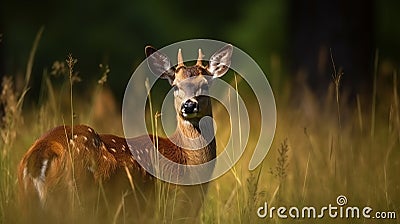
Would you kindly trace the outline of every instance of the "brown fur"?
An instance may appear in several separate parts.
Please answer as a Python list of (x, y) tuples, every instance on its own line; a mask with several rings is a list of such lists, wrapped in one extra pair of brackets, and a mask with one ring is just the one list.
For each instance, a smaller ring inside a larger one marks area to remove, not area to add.
[[(177, 113), (178, 127), (174, 135), (170, 139), (146, 135), (128, 139), (108, 134), (98, 134), (91, 128), (84, 125), (56, 127), (38, 139), (23, 157), (18, 168), (18, 179), (20, 191), (20, 202), (27, 214), (27, 222), (31, 222), (33, 217), (42, 222), (44, 215), (49, 222), (77, 222), (76, 214), (82, 212), (86, 214), (92, 212), (98, 217), (97, 221), (110, 222), (106, 217), (115, 216), (121, 203), (121, 198), (127, 201), (125, 206), (129, 209), (128, 213), (137, 222), (145, 221), (143, 213), (149, 212), (150, 218), (154, 217), (154, 178), (140, 164), (149, 169), (153, 169), (155, 160), (154, 151), (156, 145), (159, 152), (169, 160), (182, 165), (199, 165), (213, 160), (216, 156), (216, 146), (214, 137), (207, 143), (205, 135), (199, 128), (199, 120), (205, 116), (212, 116), (211, 102), (203, 87), (209, 84), (210, 76), (221, 77), (227, 69), (218, 63), (210, 70), (217, 74), (210, 74), (207, 68), (201, 65), (202, 54), (199, 50), (199, 60), (195, 66), (187, 67), (183, 65), (181, 52), (179, 50), (179, 69), (168, 68), (160, 77), (169, 79), (170, 83), (179, 89), (179, 93), (175, 98), (175, 105)], [(182, 197), (178, 198), (178, 206), (172, 209), (172, 215), (167, 214), (171, 220), (192, 223), (199, 220), (196, 217), (204, 199), (207, 184), (193, 186), (181, 186)], [(158, 52), (153, 48), (147, 47), (146, 52), (154, 65), (153, 69), (155, 74), (160, 74), (159, 68), (170, 64), (167, 57)], [(222, 65), (229, 63), (232, 47), (228, 45), (212, 56), (214, 61), (223, 57)], [(177, 170), (176, 166), (168, 167), (161, 163), (162, 171), (178, 179), (184, 170)], [(199, 105), (195, 112), (181, 112), (181, 106), (187, 101), (195, 102)], [(214, 133), (212, 123), (203, 131)], [(99, 213), (86, 209), (100, 208)], [(177, 189), (176, 185), (168, 186), (168, 189)], [(98, 199), (101, 193), (102, 200)]]

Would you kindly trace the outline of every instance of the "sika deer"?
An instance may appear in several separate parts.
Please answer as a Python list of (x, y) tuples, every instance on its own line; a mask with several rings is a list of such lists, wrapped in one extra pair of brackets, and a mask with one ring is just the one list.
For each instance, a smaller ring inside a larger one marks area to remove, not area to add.
[[(38, 139), (23, 157), (19, 165), (18, 174), (18, 179), (21, 192), (21, 202), (29, 209), (33, 207), (39, 207), (60, 222), (60, 218), (65, 218), (72, 207), (84, 207), (88, 204), (98, 201), (99, 196), (96, 190), (101, 189), (101, 198), (105, 197), (109, 199), (115, 197), (120, 203), (122, 193), (135, 195), (132, 200), (141, 203), (148, 200), (147, 194), (151, 194), (154, 180), (136, 160), (146, 161), (149, 165), (152, 158), (151, 151), (154, 147), (153, 136), (148, 135), (127, 139), (113, 135), (97, 134), (93, 128), (83, 125), (71, 126), (60, 126), (53, 129)], [(200, 120), (205, 116), (212, 116), (211, 102), (207, 90), (213, 79), (220, 77), (226, 73), (229, 68), (232, 51), (232, 45), (227, 45), (212, 56), (208, 66), (202, 66), (202, 54), (200, 49), (196, 66), (184, 66), (181, 51), (178, 52), (178, 66), (172, 66), (167, 56), (149, 46), (145, 49), (150, 70), (161, 78), (167, 79), (174, 89), (174, 100), (177, 116), (177, 131), (169, 138), (158, 137), (157, 141), (158, 151), (169, 160), (182, 165), (193, 165), (202, 164), (213, 160), (216, 156), (216, 145), (214, 137), (208, 139), (199, 127)], [(202, 203), (206, 185), (180, 187), (193, 204), (181, 206), (186, 210), (184, 214), (190, 218), (195, 217)], [(195, 198), (191, 192), (195, 188), (199, 189), (200, 197)], [(214, 133), (212, 123), (207, 126), (208, 132)], [(168, 170), (165, 166), (163, 172), (182, 172), (174, 169)], [(110, 209), (113, 200), (106, 201), (106, 208)], [(136, 200), (139, 194), (145, 200)], [(139, 204), (138, 210), (147, 208)], [(107, 211), (114, 216), (115, 211)], [(131, 193), (136, 190), (140, 193)], [(176, 204), (181, 203), (177, 199)], [(135, 212), (139, 215), (143, 212)]]

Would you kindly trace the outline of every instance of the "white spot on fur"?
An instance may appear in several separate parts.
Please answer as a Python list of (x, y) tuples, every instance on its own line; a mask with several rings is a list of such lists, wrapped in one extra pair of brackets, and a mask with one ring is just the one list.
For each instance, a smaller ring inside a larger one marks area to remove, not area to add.
[(75, 134), (73, 137), (75, 139), (79, 136)]
[(83, 136), (84, 141), (86, 142), (88, 138), (85, 136)]
[(90, 128), (88, 128), (88, 131), (92, 133), (94, 131)]
[(75, 145), (75, 141), (72, 139), (71, 140), (70, 138), (69, 143), (73, 148)]
[(115, 153), (117, 152), (115, 148), (110, 148), (111, 151)]
[(124, 152), (126, 148), (125, 145), (122, 145), (122, 149)]
[[(45, 185), (46, 173), (48, 166), (48, 159), (46, 159), (42, 161), (42, 164), (40, 170), (40, 175), (37, 177), (32, 179), (33, 184), (36, 189), (38, 193), (39, 198), (41, 202), (42, 206), (44, 206), (45, 200)], [(24, 178), (26, 177), (27, 173), (26, 167), (24, 170)]]
[(110, 140), (114, 143), (116, 143), (116, 140), (114, 139)]
[(105, 155), (101, 156), (103, 157), (103, 159), (107, 161), (108, 160), (106, 156)]
[(44, 159), (46, 160), (43, 160), (41, 168), (40, 177), (43, 181), (45, 180), (45, 176), (47, 169), (48, 163), (48, 159)]

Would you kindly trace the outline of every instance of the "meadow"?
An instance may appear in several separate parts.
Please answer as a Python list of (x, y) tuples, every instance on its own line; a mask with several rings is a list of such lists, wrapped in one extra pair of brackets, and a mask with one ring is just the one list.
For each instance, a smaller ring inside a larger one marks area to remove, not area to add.
[[(277, 107), (277, 122), (275, 138), (268, 154), (261, 166), (252, 172), (247, 169), (254, 145), (257, 138), (250, 137), (244, 156), (228, 173), (210, 183), (209, 190), (200, 215), (201, 223), (399, 223), (400, 201), (400, 113), (398, 87), (399, 82), (397, 73), (393, 72), (391, 76), (382, 78), (379, 74), (379, 56), (375, 61), (374, 88), (370, 95), (357, 96), (353, 102), (348, 101), (341, 85), (342, 73), (332, 74), (332, 84), (327, 90), (324, 99), (316, 95), (304, 84), (294, 84), (286, 80), (281, 80), (279, 89), (272, 84)], [(1, 103), (5, 106), (0, 128), (0, 223), (9, 223), (18, 222), (21, 212), (18, 208), (17, 197), (18, 190), (16, 174), (17, 165), (22, 156), (38, 137), (53, 127), (64, 124), (68, 125), (82, 123), (88, 124), (101, 133), (111, 133), (123, 135), (119, 103), (107, 86), (107, 79), (114, 79), (112, 69), (105, 64), (93, 69), (93, 73), (98, 77), (98, 81), (89, 81), (82, 75), (78, 75), (80, 60), (67, 55), (65, 61), (55, 61), (50, 71), (43, 70), (41, 89), (37, 103), (27, 101), (32, 68), (40, 33), (33, 45), (27, 64), (22, 88), (15, 90), (16, 76), (5, 77), (2, 81)], [(337, 198), (342, 195), (348, 199), (346, 206), (372, 207), (371, 217), (376, 211), (387, 212), (395, 211), (396, 218), (384, 220), (359, 218), (330, 218), (326, 212), (324, 217), (314, 219), (308, 218), (279, 218), (276, 212), (263, 218), (257, 216), (260, 207), (267, 202), (269, 207), (296, 207), (300, 208), (312, 206), (318, 209), (328, 205), (338, 206)], [(159, 200), (155, 202), (155, 213), (161, 224), (163, 219), (163, 201)], [(225, 111), (217, 108), (214, 115), (217, 125), (226, 121)], [(217, 133), (218, 144), (222, 146), (229, 135), (220, 128)], [(257, 110), (251, 98), (247, 110)], [(149, 119), (157, 119), (155, 108)], [(239, 81), (238, 91), (247, 87)], [(256, 119), (252, 119), (252, 126), (258, 128)], [(122, 218), (115, 222), (130, 222)], [(84, 84), (84, 90), (75, 87)], [(109, 214), (115, 216), (121, 214)]]

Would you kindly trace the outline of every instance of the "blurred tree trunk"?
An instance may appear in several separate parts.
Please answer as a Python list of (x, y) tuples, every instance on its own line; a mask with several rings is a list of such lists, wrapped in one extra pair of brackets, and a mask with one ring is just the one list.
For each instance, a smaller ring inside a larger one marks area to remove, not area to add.
[(331, 59), (331, 51), (334, 60), (337, 72), (342, 68), (344, 73), (341, 83), (342, 88), (350, 93), (352, 98), (354, 99), (355, 94), (361, 94), (368, 93), (372, 87), (374, 46), (374, 33), (373, 22), (374, 17), (372, 0), (355, 0), (351, 1), (343, 0), (292, 0), (289, 5), (291, 17), (289, 21), (290, 25), (290, 35), (291, 41), (290, 54), (292, 57), (292, 73), (305, 82), (311, 87), (312, 91), (318, 94), (326, 94), (328, 86), (332, 81), (332, 76), (334, 71)]

